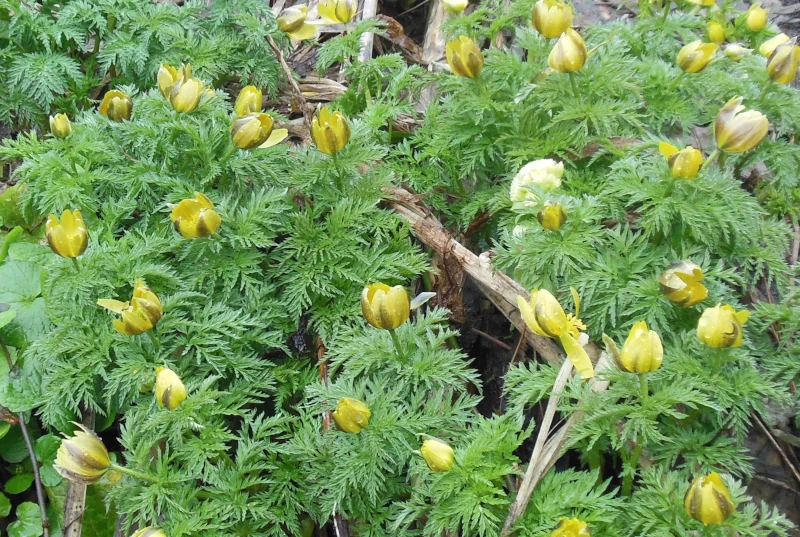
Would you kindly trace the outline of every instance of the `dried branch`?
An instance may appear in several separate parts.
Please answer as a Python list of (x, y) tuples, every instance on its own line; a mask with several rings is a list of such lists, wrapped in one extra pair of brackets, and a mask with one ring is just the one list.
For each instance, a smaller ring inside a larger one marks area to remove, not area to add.
[[(74, 482), (68, 481), (66, 496), (64, 507), (64, 518), (63, 537), (80, 537), (82, 532), (82, 519), (85, 509), (86, 485)], [(95, 415), (92, 409), (84, 409), (82, 413), (82, 424), (93, 430), (95, 423)]]
[[(313, 111), (308, 105), (298, 84), (283, 54), (270, 34), (266, 36), (269, 45), (275, 54), (293, 90), (297, 106), (301, 111), (303, 115), (306, 128), (307, 128), (309, 133)], [(308, 140), (303, 141), (308, 142)]]

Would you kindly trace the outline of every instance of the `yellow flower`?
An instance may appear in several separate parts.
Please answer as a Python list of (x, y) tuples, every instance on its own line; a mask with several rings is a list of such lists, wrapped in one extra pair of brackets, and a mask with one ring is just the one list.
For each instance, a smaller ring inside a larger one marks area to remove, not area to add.
[(162, 407), (172, 411), (176, 409), (187, 398), (187, 392), (185, 387), (178, 375), (168, 368), (162, 367), (157, 367), (156, 372), (155, 395), (157, 403)]
[(462, 34), (457, 40), (450, 41), (446, 45), (446, 56), (447, 62), (452, 72), (458, 76), (470, 78), (475, 78), (479, 76), (484, 64), (484, 59), (481, 51), (477, 44), (472, 40)]
[(732, 60), (736, 62), (740, 61), (743, 57), (748, 56), (752, 53), (752, 49), (748, 49), (736, 43), (732, 43), (725, 47), (725, 56)]
[(562, 225), (567, 221), (567, 213), (561, 204), (553, 204), (548, 201), (537, 216), (537, 218), (543, 228), (552, 231), (558, 231)]
[(659, 282), (662, 293), (670, 301), (682, 307), (691, 307), (703, 301), (709, 295), (706, 288), (701, 282), (704, 276), (701, 268), (693, 262), (686, 260), (672, 262), (665, 272), (659, 276)]
[(181, 70), (182, 75), (179, 79), (175, 81), (170, 90), (169, 101), (175, 111), (181, 113), (190, 113), (196, 109), (203, 93), (203, 84), (200, 80), (190, 77), (191, 73), (191, 66), (187, 66)]
[(466, 8), (468, 4), (468, 0), (442, 0), (442, 4), (446, 12), (450, 14), (457, 14), (461, 12)]
[(548, 64), (551, 68), (563, 73), (575, 72), (581, 69), (585, 64), (588, 54), (584, 40), (574, 29), (568, 28), (561, 36), (551, 51), (548, 58)]
[(130, 119), (133, 103), (130, 97), (118, 90), (110, 90), (105, 95), (98, 109), (100, 114), (107, 117), (112, 120), (119, 122)]
[(728, 488), (718, 474), (714, 472), (706, 476), (697, 477), (692, 483), (685, 496), (684, 504), (687, 514), (706, 525), (711, 524), (722, 524), (735, 510)]
[(586, 523), (578, 519), (574, 518), (571, 519), (561, 518), (559, 526), (550, 534), (550, 537), (573, 537), (590, 536), (590, 532)]
[(734, 97), (721, 109), (714, 121), (713, 130), (719, 149), (725, 152), (736, 153), (747, 151), (758, 145), (767, 134), (769, 127), (769, 120), (761, 113), (754, 110), (745, 111), (741, 97)]
[(339, 400), (337, 408), (333, 413), (333, 417), (339, 428), (345, 432), (353, 434), (357, 434), (368, 425), (369, 420), (371, 413), (368, 407), (361, 401), (351, 398), (343, 398)]
[(277, 19), (278, 27), (292, 39), (296, 41), (300, 41), (313, 38), (317, 33), (317, 25), (306, 23), (308, 10), (307, 5), (301, 4), (286, 8), (282, 11)]
[(72, 211), (64, 210), (59, 221), (58, 217), (52, 214), (48, 216), (46, 224), (46, 237), (51, 250), (55, 253), (63, 257), (70, 258), (75, 258), (82, 254), (86, 249), (88, 245), (88, 233), (79, 210)]
[(648, 329), (645, 321), (641, 321), (634, 324), (627, 338), (619, 355), (619, 362), (627, 371), (635, 373), (644, 373), (657, 370), (661, 366), (663, 359), (663, 347), (660, 338), (656, 332)]
[(240, 149), (250, 149), (258, 147), (265, 142), (269, 138), (273, 128), (273, 120), (269, 115), (262, 113), (251, 113), (233, 120), (230, 131), (234, 145)]
[(349, 123), (343, 114), (338, 111), (332, 113), (327, 106), (320, 108), (312, 120), (311, 129), (311, 137), (318, 150), (327, 154), (333, 154), (341, 151), (348, 142), (350, 138), (351, 134)]
[(108, 452), (104, 445), (94, 432), (80, 424), (76, 424), (80, 430), (76, 430), (71, 438), (67, 437), (63, 439), (57, 453), (56, 459), (53, 466), (57, 473), (69, 481), (86, 485), (93, 484), (100, 480), (109, 468), (111, 464)]
[(668, 143), (663, 142), (659, 144), (659, 151), (667, 160), (674, 178), (689, 179), (695, 179), (698, 174), (703, 161), (702, 153), (698, 150), (690, 146), (680, 150)]
[(704, 69), (711, 61), (715, 57), (716, 53), (719, 48), (716, 43), (702, 43), (699, 39), (683, 47), (677, 57), (677, 65), (684, 71), (688, 73), (696, 73)]
[(320, 17), (333, 24), (346, 24), (352, 19), (356, 12), (357, 5), (355, 0), (321, 0), (317, 7)]
[(431, 471), (435, 472), (446, 472), (451, 469), (454, 459), (454, 451), (449, 445), (436, 439), (428, 439), (423, 442), (420, 453)]
[(767, 58), (769, 58), (778, 46), (787, 42), (790, 41), (790, 37), (784, 33), (780, 33), (766, 41), (759, 47), (759, 54)]
[(171, 212), (170, 217), (176, 230), (185, 238), (189, 239), (201, 237), (206, 237), (214, 234), (221, 224), (221, 218), (217, 212), (213, 209), (214, 204), (208, 197), (201, 193), (195, 191), (195, 198), (184, 199), (175, 206)]
[(556, 0), (538, 0), (534, 5), (532, 13), (532, 25), (544, 38), (555, 38), (561, 36), (565, 31), (571, 27), (573, 20), (573, 11), (572, 6), (563, 2)]
[(761, 7), (761, 3), (756, 3), (751, 5), (746, 14), (745, 24), (752, 31), (759, 31), (766, 27), (768, 19), (769, 10), (766, 10)]
[(405, 323), (410, 315), (410, 304), (407, 292), (403, 286), (390, 287), (382, 283), (373, 283), (362, 290), (361, 298), (362, 314), (373, 327), (390, 330), (395, 329)]
[(167, 534), (162, 529), (154, 527), (145, 527), (132, 534), (131, 537), (167, 537)]
[(72, 133), (71, 123), (68, 116), (62, 113), (54, 116), (49, 116), (49, 122), (51, 134), (55, 137), (64, 139)]
[(261, 90), (255, 86), (251, 85), (242, 88), (237, 97), (235, 104), (235, 112), (237, 117), (245, 116), (251, 113), (260, 113), (262, 108), (262, 101), (263, 95)]
[(743, 326), (748, 319), (750, 314), (749, 310), (736, 311), (730, 305), (718, 306), (706, 309), (698, 321), (697, 332), (698, 337), (701, 342), (713, 348), (740, 347), (743, 340)]
[(580, 301), (576, 290), (571, 288), (572, 295), (575, 303), (576, 313), (567, 315), (555, 297), (548, 290), (533, 290), (529, 304), (522, 296), (518, 296), (518, 307), (527, 327), (540, 336), (559, 339), (567, 355), (584, 380), (594, 376), (593, 366), (587, 353), (577, 340), (581, 331), (587, 328), (578, 317), (580, 305)]
[(716, 0), (685, 0), (689, 3), (703, 7), (710, 7), (715, 5), (716, 4)]
[(514, 202), (520, 202), (528, 200), (536, 202), (538, 197), (530, 190), (531, 187), (537, 187), (545, 191), (550, 191), (560, 187), (562, 178), (564, 173), (564, 167), (563, 162), (558, 162), (551, 159), (538, 159), (527, 164), (521, 168), (512, 181), (510, 188), (510, 199)]
[(778, 46), (768, 59), (766, 68), (769, 78), (780, 84), (786, 84), (790, 83), (795, 79), (800, 61), (800, 47), (796, 45), (797, 38), (792, 38), (791, 40)]
[(189, 72), (189, 76), (191, 76), (191, 66), (182, 67), (182, 73), (179, 75), (178, 71), (173, 67), (165, 64), (161, 64), (157, 74), (157, 85), (162, 96), (169, 101), (171, 90), (175, 83), (185, 74), (187, 69)]
[(708, 21), (707, 26), (708, 36), (710, 41), (717, 44), (722, 43), (726, 37), (726, 33), (724, 28), (719, 22), (715, 21)]
[(156, 325), (163, 315), (163, 309), (160, 300), (155, 293), (140, 280), (136, 279), (132, 298), (130, 302), (123, 302), (112, 299), (98, 299), (97, 304), (102, 307), (120, 315), (120, 318), (113, 321), (112, 325), (120, 334), (131, 336), (142, 334)]

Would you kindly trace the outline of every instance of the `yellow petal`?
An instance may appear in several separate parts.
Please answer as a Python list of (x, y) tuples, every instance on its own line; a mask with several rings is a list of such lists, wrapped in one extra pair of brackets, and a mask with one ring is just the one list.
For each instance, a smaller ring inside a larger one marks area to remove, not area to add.
[(98, 305), (115, 313), (121, 314), (123, 310), (129, 306), (129, 302), (122, 302), (117, 300), (111, 299), (98, 299), (97, 302)]
[(565, 333), (559, 339), (568, 357), (576, 369), (584, 380), (594, 377), (594, 370), (590, 359), (585, 349), (580, 344), (571, 334)]
[(518, 296), (518, 308), (520, 311), (521, 316), (525, 322), (528, 328), (538, 335), (546, 337), (551, 337), (543, 331), (536, 321), (535, 313), (533, 308), (522, 296)]
[(278, 144), (284, 140), (288, 137), (288, 129), (274, 129), (266, 141), (258, 147), (261, 148), (268, 148)]
[(671, 144), (662, 141), (659, 145), (659, 152), (665, 157), (669, 157), (674, 154), (679, 152), (678, 148)]
[(290, 38), (296, 41), (301, 41), (310, 39), (314, 38), (317, 34), (317, 27), (312, 24), (304, 23), (299, 29), (293, 32), (289, 32), (288, 34)]

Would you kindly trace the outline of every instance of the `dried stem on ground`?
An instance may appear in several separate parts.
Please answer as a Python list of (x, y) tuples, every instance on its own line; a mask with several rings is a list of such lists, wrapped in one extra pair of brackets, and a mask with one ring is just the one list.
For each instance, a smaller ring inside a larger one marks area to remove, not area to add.
[[(276, 56), (293, 90), (293, 96), (296, 101), (297, 106), (300, 108), (303, 115), (306, 128), (310, 131), (313, 110), (309, 107), (297, 82), (294, 78), (291, 68), (289, 67), (283, 54), (271, 36), (267, 34), (266, 38), (269, 44)], [(308, 139), (303, 141), (308, 144)]]

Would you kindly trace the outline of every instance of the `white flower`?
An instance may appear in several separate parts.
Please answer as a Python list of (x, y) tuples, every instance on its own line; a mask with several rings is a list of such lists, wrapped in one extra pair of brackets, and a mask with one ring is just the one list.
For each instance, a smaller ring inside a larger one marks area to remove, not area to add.
[(558, 188), (561, 184), (561, 179), (564, 173), (564, 166), (562, 162), (557, 162), (551, 159), (540, 159), (526, 164), (517, 174), (512, 182), (510, 190), (510, 197), (512, 201), (517, 202), (525, 201), (527, 199), (536, 201), (536, 195), (528, 190), (532, 187), (537, 187), (545, 191), (549, 191)]

